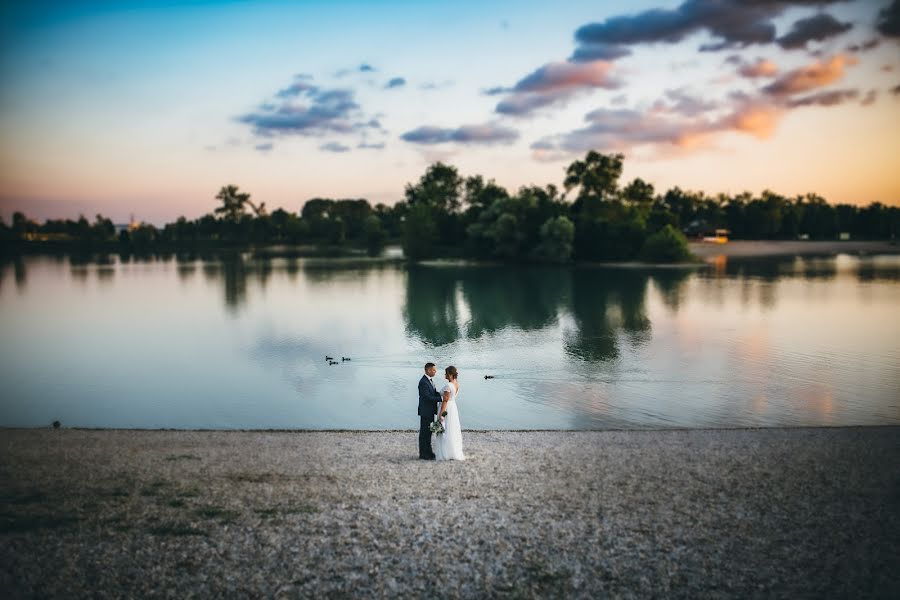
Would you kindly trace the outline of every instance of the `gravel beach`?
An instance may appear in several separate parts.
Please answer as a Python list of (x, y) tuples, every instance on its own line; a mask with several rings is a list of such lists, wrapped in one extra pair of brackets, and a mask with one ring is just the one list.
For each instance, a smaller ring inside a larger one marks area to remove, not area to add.
[(0, 480), (2, 484), (1, 585), (7, 597), (458, 597), (462, 598), (733, 597), (900, 597), (900, 427), (865, 428), (566, 432), (464, 432), (468, 462), (438, 463), (416, 460), (416, 432), (127, 431), (123, 430), (0, 430)]

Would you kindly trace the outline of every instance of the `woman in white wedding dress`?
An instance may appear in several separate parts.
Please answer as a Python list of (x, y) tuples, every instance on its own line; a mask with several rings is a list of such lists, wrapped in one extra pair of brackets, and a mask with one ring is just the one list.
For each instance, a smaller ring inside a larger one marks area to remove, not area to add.
[(445, 369), (445, 377), (448, 383), (441, 389), (442, 401), (438, 414), (442, 415), (446, 411), (446, 417), (440, 417), (443, 423), (445, 432), (437, 436), (435, 452), (437, 461), (448, 460), (465, 460), (463, 449), (461, 429), (457, 404), (459, 389), (457, 368), (450, 366)]

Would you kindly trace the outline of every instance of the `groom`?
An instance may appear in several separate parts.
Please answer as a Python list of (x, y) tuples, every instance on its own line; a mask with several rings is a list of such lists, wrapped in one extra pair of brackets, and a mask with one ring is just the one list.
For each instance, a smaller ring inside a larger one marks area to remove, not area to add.
[(436, 373), (435, 363), (429, 362), (424, 365), (425, 375), (419, 380), (418, 387), (419, 400), (418, 405), (418, 413), (420, 417), (419, 444), (419, 458), (425, 460), (434, 460), (435, 456), (431, 444), (431, 435), (430, 426), (437, 412), (438, 404), (442, 399), (433, 382), (433, 378)]

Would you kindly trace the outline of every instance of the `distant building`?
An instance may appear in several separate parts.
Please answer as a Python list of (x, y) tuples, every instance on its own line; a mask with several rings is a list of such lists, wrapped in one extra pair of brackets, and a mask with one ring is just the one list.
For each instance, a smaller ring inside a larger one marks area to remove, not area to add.
[(726, 229), (720, 228), (702, 219), (692, 221), (689, 225), (682, 230), (686, 237), (706, 242), (719, 243), (724, 243), (728, 242), (728, 235), (730, 232)]
[(115, 234), (118, 235), (123, 231), (127, 231), (131, 232), (140, 227), (140, 222), (136, 221), (133, 214), (130, 217), (130, 222), (126, 224), (114, 224)]

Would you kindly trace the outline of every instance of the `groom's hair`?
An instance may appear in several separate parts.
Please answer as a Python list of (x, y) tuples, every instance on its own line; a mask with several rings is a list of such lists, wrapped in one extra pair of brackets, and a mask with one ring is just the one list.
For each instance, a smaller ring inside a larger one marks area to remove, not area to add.
[(431, 362), (427, 362), (424, 367), (425, 370), (427, 370), (433, 367), (435, 367), (435, 364)]

